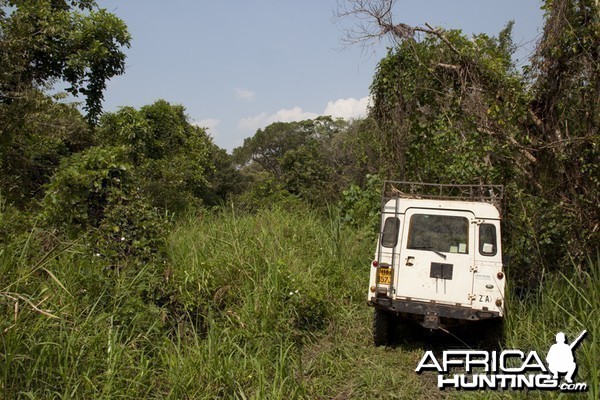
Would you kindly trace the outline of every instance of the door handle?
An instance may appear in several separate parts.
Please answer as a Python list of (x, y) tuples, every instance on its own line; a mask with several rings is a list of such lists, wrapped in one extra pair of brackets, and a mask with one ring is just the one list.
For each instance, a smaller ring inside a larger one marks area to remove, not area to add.
[(408, 256), (406, 260), (406, 266), (413, 266), (414, 264), (414, 256)]

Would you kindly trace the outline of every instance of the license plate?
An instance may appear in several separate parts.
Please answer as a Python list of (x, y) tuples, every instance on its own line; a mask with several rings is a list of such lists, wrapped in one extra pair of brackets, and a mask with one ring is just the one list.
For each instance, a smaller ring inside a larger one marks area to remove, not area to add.
[(391, 271), (393, 270), (390, 268), (381, 268), (381, 267), (377, 269), (377, 283), (380, 284), (384, 284), (389, 285), (391, 284), (392, 276)]

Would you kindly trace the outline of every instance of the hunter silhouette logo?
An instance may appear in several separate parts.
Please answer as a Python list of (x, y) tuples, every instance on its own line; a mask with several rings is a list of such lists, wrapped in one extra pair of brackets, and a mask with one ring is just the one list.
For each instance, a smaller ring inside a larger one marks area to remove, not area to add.
[(559, 379), (559, 373), (566, 373), (566, 378), (567, 383), (573, 383), (572, 379), (577, 367), (573, 354), (573, 352), (578, 345), (587, 333), (585, 329), (569, 346), (566, 342), (565, 334), (562, 332), (557, 333), (556, 338), (556, 344), (552, 345), (547, 355), (546, 360), (548, 364), (548, 368), (553, 375), (553, 379)]
[[(438, 389), (452, 388), (462, 390), (500, 389), (527, 390), (559, 390), (565, 392), (581, 392), (589, 390), (586, 382), (573, 382), (577, 367), (574, 355), (576, 348), (587, 334), (585, 329), (578, 337), (569, 344), (563, 331), (555, 335), (556, 343), (552, 345), (548, 351), (545, 364), (535, 350), (524, 352), (518, 349), (508, 349), (500, 351), (493, 351), (466, 349), (458, 350), (444, 350), (441, 355), (437, 355), (431, 350), (426, 351), (414, 372), (421, 373), (429, 370), (438, 372)], [(563, 374), (566, 382), (560, 382)]]

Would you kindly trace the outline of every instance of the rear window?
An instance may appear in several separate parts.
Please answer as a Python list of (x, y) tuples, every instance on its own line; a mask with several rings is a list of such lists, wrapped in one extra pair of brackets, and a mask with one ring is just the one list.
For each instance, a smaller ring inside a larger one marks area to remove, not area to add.
[(382, 246), (388, 248), (392, 248), (396, 246), (398, 241), (398, 235), (399, 231), (400, 223), (399, 219), (395, 217), (390, 217), (385, 220), (383, 229), (381, 242)]
[(438, 252), (467, 254), (469, 251), (468, 247), (469, 239), (469, 223), (468, 219), (464, 217), (441, 215), (419, 214), (413, 214), (410, 220), (408, 243), (408, 249), (423, 250), (433, 250)]

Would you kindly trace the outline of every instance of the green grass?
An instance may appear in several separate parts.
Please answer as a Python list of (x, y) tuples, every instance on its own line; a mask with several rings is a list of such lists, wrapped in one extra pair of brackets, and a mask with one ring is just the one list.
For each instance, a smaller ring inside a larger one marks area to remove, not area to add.
[[(372, 309), (366, 306), (369, 262), (373, 252), (373, 236), (368, 231), (351, 230), (341, 225), (337, 217), (325, 218), (305, 209), (262, 211), (249, 216), (227, 209), (188, 217), (173, 230), (168, 238), (167, 263), (159, 265), (126, 265), (121, 269), (111, 268), (110, 261), (91, 255), (82, 243), (66, 244), (38, 230), (0, 251), (0, 355), (0, 398), (52, 398), (291, 399), (384, 399), (491, 398), (560, 398), (559, 392), (477, 392), (437, 391), (435, 374), (413, 372), (425, 350), (434, 346), (427, 337), (402, 337), (394, 348), (374, 348), (371, 338)], [(523, 299), (509, 298), (506, 346), (545, 354), (558, 331), (564, 331), (570, 340), (584, 328), (590, 332), (575, 353), (579, 364), (578, 381), (587, 382), (591, 390), (582, 397), (597, 398), (599, 381), (597, 340), (599, 333), (600, 287), (600, 263), (597, 258), (579, 270), (574, 266), (564, 266), (564, 275), (546, 276), (540, 287)]]
[[(589, 388), (587, 395), (590, 399), (600, 398), (600, 353), (598, 349), (600, 334), (600, 252), (598, 252), (595, 259), (589, 258), (585, 266), (568, 265), (558, 274), (545, 277), (538, 289), (527, 294), (523, 300), (511, 298), (509, 303), (510, 307), (507, 320), (507, 343), (509, 347), (539, 351), (540, 356), (545, 357), (549, 348), (555, 341), (556, 332), (564, 332), (569, 342), (574, 339), (584, 330), (588, 331), (587, 335), (576, 349), (574, 354), (578, 365), (578, 369), (575, 381), (587, 383)], [(530, 392), (529, 397), (549, 398), (549, 393), (540, 392), (534, 396)]]

